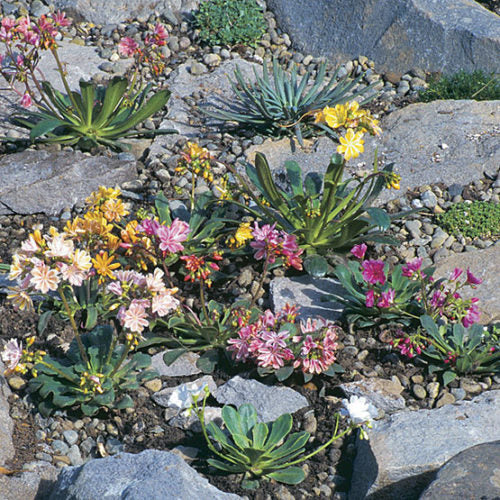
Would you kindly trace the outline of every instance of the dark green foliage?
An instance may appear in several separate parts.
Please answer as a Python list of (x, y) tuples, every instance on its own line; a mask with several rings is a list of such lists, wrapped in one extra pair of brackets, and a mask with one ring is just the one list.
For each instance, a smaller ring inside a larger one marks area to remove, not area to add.
[(500, 99), (500, 79), (493, 73), (488, 74), (479, 70), (471, 73), (461, 71), (450, 76), (442, 76), (431, 80), (427, 89), (419, 93), (420, 101), (427, 102), (438, 100), (453, 99), (457, 100), (466, 99), (472, 99), (480, 101), (485, 100), (496, 100)]
[(130, 130), (163, 108), (170, 97), (170, 93), (167, 89), (158, 91), (145, 103), (146, 97), (152, 88), (151, 83), (136, 93), (126, 78), (114, 77), (106, 86), (96, 86), (90, 82), (80, 81), (80, 92), (72, 91), (70, 96), (57, 91), (49, 82), (42, 82), (42, 88), (47, 99), (43, 105), (43, 110), (34, 112), (26, 111), (12, 117), (14, 123), (30, 130), (30, 140), (34, 141), (67, 145), (77, 145), (83, 149), (88, 149), (101, 144), (116, 149), (129, 149), (128, 145), (118, 142), (119, 138), (145, 136), (176, 132), (172, 130), (160, 130), (140, 132)]
[[(64, 359), (60, 360), (45, 356), (43, 361), (34, 365), (38, 375), (29, 381), (29, 388), (31, 392), (36, 392), (39, 399), (39, 411), (46, 416), (50, 415), (54, 410), (68, 408), (79, 409), (84, 415), (94, 415), (100, 408), (119, 409), (133, 406), (133, 401), (126, 393), (126, 391), (138, 389), (140, 384), (156, 376), (155, 372), (144, 370), (150, 366), (151, 360), (149, 355), (142, 353), (136, 353), (125, 363), (121, 365), (124, 345), (116, 345), (113, 341), (113, 332), (111, 326), (100, 326), (82, 337), (85, 350), (89, 359), (91, 368), (90, 369), (82, 359), (75, 339), (72, 343)], [(102, 391), (84, 391), (83, 379), (88, 380), (89, 376), (98, 376), (101, 383)]]
[[(293, 67), (290, 75), (273, 59), (272, 74), (272, 81), (265, 63), (261, 77), (255, 71), (255, 83), (246, 82), (237, 66), (234, 75), (236, 81), (230, 81), (237, 98), (230, 110), (203, 111), (208, 115), (219, 120), (237, 122), (240, 126), (254, 129), (266, 135), (276, 136), (296, 134), (299, 143), (303, 143), (301, 138), (320, 133), (327, 133), (336, 138), (336, 134), (325, 125), (313, 125), (314, 118), (313, 111), (319, 111), (325, 107), (345, 103), (365, 94), (371, 87), (364, 88), (360, 91), (355, 91), (357, 84), (365, 75), (361, 74), (353, 80), (347, 77), (337, 79), (339, 68), (329, 80), (325, 81), (326, 63), (320, 65), (313, 82), (309, 85), (312, 73), (310, 69), (299, 81), (296, 65)], [(360, 102), (361, 106), (375, 97), (373, 95)]]
[(475, 238), (498, 237), (500, 234), (500, 204), (489, 201), (474, 201), (473, 203), (461, 202), (453, 205), (443, 214), (437, 215), (437, 224), (451, 234), (456, 235), (460, 234), (466, 237)]
[(490, 333), (477, 323), (467, 328), (460, 323), (439, 325), (429, 316), (425, 315), (420, 318), (421, 325), (433, 341), (427, 348), (422, 351), (421, 357), (429, 362), (429, 372), (442, 372), (443, 381), (446, 385), (458, 375), (463, 375), (483, 373), (500, 373), (500, 340), (496, 328)]
[(210, 0), (201, 2), (199, 9), (194, 15), (193, 25), (199, 30), (199, 37), (202, 42), (211, 46), (218, 45), (230, 46), (238, 44), (254, 45), (265, 32), (265, 20), (261, 8), (255, 0)]

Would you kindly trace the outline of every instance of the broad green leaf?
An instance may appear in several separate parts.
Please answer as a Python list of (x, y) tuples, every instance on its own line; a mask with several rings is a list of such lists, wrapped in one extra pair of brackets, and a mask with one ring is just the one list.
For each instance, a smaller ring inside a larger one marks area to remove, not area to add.
[(451, 371), (445, 371), (442, 375), (443, 381), (443, 385), (446, 386), (457, 377), (457, 374)]
[(81, 93), (83, 117), (85, 122), (87, 126), (91, 126), (93, 113), (95, 96), (95, 89), (94, 85), (90, 82), (80, 81), (79, 84)]
[(127, 394), (122, 397), (118, 402), (114, 403), (114, 408), (119, 409), (123, 409), (130, 408), (134, 407), (134, 402), (132, 398)]
[(238, 410), (240, 417), (241, 424), (244, 435), (247, 436), (250, 430), (256, 425), (258, 420), (257, 417), (257, 413), (253, 405), (248, 403), (240, 406)]
[(371, 207), (366, 210), (369, 215), (371, 219), (373, 224), (383, 230), (387, 230), (390, 226), (391, 222), (391, 219), (385, 210), (375, 207)]
[(317, 254), (307, 256), (304, 260), (304, 268), (308, 274), (314, 277), (322, 277), (326, 275), (328, 271), (328, 262), (324, 257)]
[(188, 351), (184, 348), (178, 348), (176, 349), (172, 349), (167, 351), (163, 356), (163, 360), (166, 365), (169, 366), (172, 364), (181, 356)]
[(63, 121), (57, 118), (49, 119), (40, 121), (37, 125), (32, 128), (30, 132), (30, 139), (35, 140), (36, 138), (51, 132), (58, 127), (66, 125)]
[(247, 471), (246, 467), (236, 464), (232, 464), (227, 462), (223, 462), (219, 460), (215, 459), (208, 459), (207, 462), (212, 466), (216, 468), (227, 472), (234, 473), (242, 473)]
[(216, 349), (211, 349), (200, 356), (195, 365), (204, 373), (212, 373), (215, 369), (219, 360), (219, 351)]
[(105, 93), (102, 107), (94, 122), (94, 126), (97, 130), (108, 124), (108, 120), (119, 104), (128, 86), (128, 82), (127, 78), (118, 77), (114, 77), (108, 85)]
[(290, 377), (293, 373), (294, 369), (293, 366), (283, 366), (275, 372), (276, 377), (278, 381), (283, 381)]
[(298, 484), (305, 479), (305, 474), (303, 469), (299, 467), (294, 466), (286, 469), (276, 471), (266, 474), (266, 477), (272, 478), (279, 482), (287, 484)]
[(261, 450), (265, 448), (265, 442), (267, 438), (269, 431), (268, 426), (264, 423), (258, 423), (253, 426), (252, 430), (253, 446), (254, 447)]
[(37, 332), (40, 336), (41, 335), (43, 334), (54, 312), (55, 311), (49, 310), (40, 315), (37, 326)]
[(271, 450), (282, 440), (288, 435), (292, 428), (293, 420), (290, 414), (284, 414), (277, 418), (272, 424), (271, 431), (268, 439), (266, 443), (266, 449)]
[(290, 184), (292, 190), (293, 196), (303, 196), (303, 191), (302, 171), (299, 165), (296, 161), (286, 161), (285, 166)]

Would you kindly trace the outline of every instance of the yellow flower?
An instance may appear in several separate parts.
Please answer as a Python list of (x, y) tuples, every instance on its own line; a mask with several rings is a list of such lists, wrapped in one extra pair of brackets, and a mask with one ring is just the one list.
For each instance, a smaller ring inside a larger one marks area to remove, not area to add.
[(208, 154), (208, 150), (205, 148), (201, 147), (196, 143), (191, 142), (187, 142), (186, 147), (186, 151), (187, 153), (191, 158), (192, 159), (204, 157)]
[(118, 198), (121, 194), (120, 188), (107, 188), (104, 186), (99, 186), (98, 191), (92, 192), (90, 196), (86, 199), (86, 203), (92, 206), (100, 204), (100, 203), (110, 199), (114, 199)]
[(110, 222), (115, 221), (120, 221), (121, 217), (127, 216), (129, 212), (125, 208), (125, 207), (120, 199), (111, 199), (104, 202), (101, 208), (105, 218)]
[(360, 132), (354, 133), (352, 129), (349, 129), (347, 132), (345, 137), (340, 137), (339, 140), (341, 144), (337, 147), (337, 152), (344, 155), (345, 160), (348, 161), (349, 159), (358, 157), (360, 153), (364, 151), (364, 141), (362, 138), (364, 133)]
[(392, 188), (397, 190), (401, 189), (400, 188), (401, 175), (395, 173), (391, 173), (387, 175), (386, 180), (386, 188), (390, 189)]
[(339, 104), (334, 107), (326, 107), (315, 115), (315, 123), (326, 123), (329, 127), (333, 129), (338, 128), (344, 125), (347, 118), (347, 111), (345, 106)]
[(18, 288), (9, 287), (10, 292), (7, 296), (8, 299), (13, 301), (15, 308), (21, 310), (34, 311), (33, 303), (31, 297), (27, 293), (23, 291)]
[(121, 266), (117, 261), (113, 263), (114, 255), (108, 256), (108, 252), (100, 252), (95, 259), (92, 259), (96, 272), (100, 275), (99, 282), (102, 283), (105, 277), (109, 277), (111, 279), (115, 279), (113, 272), (114, 268), (115, 269)]
[(249, 222), (245, 222), (240, 225), (234, 235), (235, 236), (228, 239), (228, 245), (232, 248), (238, 248), (244, 245), (247, 240), (253, 239), (252, 230)]

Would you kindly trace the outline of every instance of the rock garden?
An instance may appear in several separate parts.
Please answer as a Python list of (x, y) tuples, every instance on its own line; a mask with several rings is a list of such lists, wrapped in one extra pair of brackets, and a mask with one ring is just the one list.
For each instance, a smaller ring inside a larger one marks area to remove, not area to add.
[(52, 499), (308, 499), (489, 499), (500, 498), (500, 83), (500, 20), (497, 0), (355, 2), (282, 0), (182, 0), (124, 1), (24, 0), (0, 2), (0, 459), (0, 499)]

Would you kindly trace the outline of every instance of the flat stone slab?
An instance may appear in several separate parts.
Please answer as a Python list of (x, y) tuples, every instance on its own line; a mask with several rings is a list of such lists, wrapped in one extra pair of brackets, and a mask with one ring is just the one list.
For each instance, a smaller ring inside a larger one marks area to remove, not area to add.
[(458, 454), (448, 461), (439, 471), (435, 479), (421, 496), (419, 500), (454, 500), (458, 498), (474, 498), (491, 499), (500, 498), (500, 440), (472, 447)]
[[(213, 109), (218, 106), (226, 106), (233, 101), (234, 94), (228, 78), (234, 79), (234, 70), (238, 65), (244, 78), (250, 81), (254, 80), (253, 69), (260, 69), (260, 65), (239, 58), (225, 61), (212, 72), (199, 75), (191, 75), (191, 66), (196, 61), (190, 60), (178, 66), (170, 75), (168, 81), (168, 87), (171, 92), (171, 96), (167, 104), (168, 112), (168, 118), (161, 123), (160, 128), (176, 129), (180, 134), (156, 136), (150, 149), (149, 158), (155, 158), (162, 155), (176, 143), (181, 135), (193, 141), (200, 136), (200, 128), (191, 124), (191, 109), (182, 99), (191, 95), (196, 91), (203, 91), (207, 98), (200, 104), (207, 109)], [(222, 123), (206, 117), (206, 124)]]
[(450, 73), (463, 69), (469, 71), (480, 69), (499, 72), (500, 66), (500, 24), (498, 16), (471, 0), (363, 0), (348, 2), (341, 0), (315, 0), (313, 10), (310, 3), (302, 0), (268, 0), (267, 5), (275, 14), (278, 26), (291, 37), (294, 47), (307, 54), (326, 56), (329, 60), (339, 63), (363, 55), (375, 61), (377, 69), (405, 73), (413, 68)]
[(369, 432), (369, 441), (358, 440), (353, 472), (353, 479), (349, 499), (373, 499), (408, 500), (417, 498), (430, 481), (434, 479), (434, 474), (447, 460), (464, 450), (476, 445), (500, 439), (500, 391), (496, 390), (482, 393), (470, 401), (462, 401), (431, 410), (405, 411), (396, 413), (381, 421), (374, 422), (373, 427)]
[(151, 368), (158, 372), (159, 376), (176, 377), (189, 376), (201, 373), (201, 370), (196, 365), (197, 360), (199, 359), (199, 355), (193, 352), (187, 352), (182, 355), (173, 363), (167, 366), (163, 360), (163, 356), (168, 352), (168, 350), (155, 354), (151, 359)]
[(382, 410), (386, 413), (392, 413), (405, 408), (405, 400), (401, 395), (403, 387), (396, 376), (391, 380), (376, 378), (369, 378), (353, 382), (341, 384), (339, 386), (349, 399), (352, 396), (364, 397), (378, 409)]
[(308, 406), (309, 404), (306, 398), (297, 392), (287, 387), (269, 386), (263, 384), (255, 380), (249, 380), (236, 376), (223, 385), (219, 387), (215, 395), (217, 401), (222, 404), (228, 404), (233, 405), (238, 408), (243, 404), (250, 403), (255, 407), (260, 422), (268, 422), (273, 421), (283, 414), (288, 413), (293, 413)]
[(478, 304), (482, 312), (480, 323), (485, 324), (494, 323), (500, 321), (500, 241), (495, 244), (485, 249), (480, 249), (458, 254), (453, 254), (439, 263), (436, 268), (435, 275), (437, 278), (449, 276), (454, 268), (458, 267), (464, 269), (470, 268), (471, 272), (477, 277), (484, 281), (474, 289), (466, 287), (459, 292), (466, 298), (478, 297), (480, 300)]
[(290, 278), (284, 277), (275, 278), (271, 281), (270, 288), (270, 298), (273, 310), (277, 311), (284, 307), (287, 303), (300, 306), (299, 317), (304, 320), (308, 318), (321, 317), (328, 320), (334, 321), (339, 319), (343, 311), (343, 306), (337, 302), (330, 301), (326, 302), (322, 302), (322, 298), (329, 294), (336, 293), (342, 293), (343, 289), (336, 280), (329, 278), (315, 278), (307, 275)]
[(107, 0), (104, 2), (93, 0), (54, 0), (55, 9), (63, 10), (76, 20), (83, 20), (102, 25), (109, 24), (113, 24), (140, 17), (147, 20), (152, 13), (156, 11), (167, 17), (168, 21), (178, 23), (184, 16), (188, 14), (199, 5), (199, 0), (127, 0), (127, 3), (120, 0)]
[(101, 185), (114, 186), (135, 179), (137, 175), (136, 162), (127, 154), (120, 154), (114, 157), (98, 156), (87, 156), (80, 152), (63, 151), (51, 152), (44, 150), (25, 150), (24, 152), (7, 155), (0, 159), (0, 215), (45, 213), (52, 216), (59, 215), (63, 209), (70, 209), (76, 204), (82, 202)]
[(154, 450), (147, 450), (138, 454), (120, 453), (116, 455), (102, 459), (94, 459), (79, 467), (66, 467), (60, 473), (56, 484), (47, 498), (49, 500), (88, 500), (93, 499), (120, 500), (162, 500), (166, 498), (179, 499), (193, 499), (198, 498), (206, 500), (239, 499), (238, 495), (225, 493), (210, 484), (207, 479), (202, 477), (181, 458), (176, 453)]
[[(1, 359), (0, 362), (0, 466), (3, 465), (14, 457), (15, 453), (14, 445), (12, 439), (12, 433), (14, 428), (14, 424), (10, 416), (8, 398), (11, 392), (7, 382), (3, 374), (6, 368)], [(3, 350), (3, 345), (0, 346)]]

